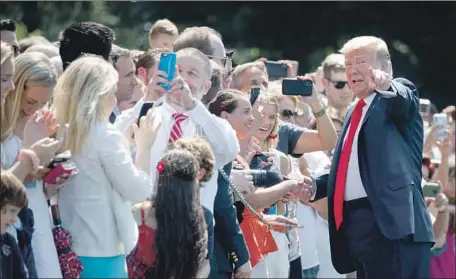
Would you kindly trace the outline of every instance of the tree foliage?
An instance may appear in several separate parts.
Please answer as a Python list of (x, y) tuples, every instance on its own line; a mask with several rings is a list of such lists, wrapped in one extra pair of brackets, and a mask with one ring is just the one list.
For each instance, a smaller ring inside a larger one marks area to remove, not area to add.
[(337, 51), (346, 40), (354, 36), (370, 34), (382, 37), (386, 40), (390, 48), (396, 76), (406, 77), (419, 86), (422, 97), (431, 97), (441, 107), (451, 101), (456, 87), (455, 69), (456, 55), (456, 36), (452, 35), (456, 25), (456, 6), (454, 2), (300, 2), (198, 2), (154, 1), (126, 2), (82, 1), (75, 2), (41, 1), (37, 2), (0, 2), (1, 18), (9, 17), (22, 24), (18, 36), (22, 37), (36, 31), (51, 40), (57, 40), (59, 32), (74, 21), (86, 20), (99, 22), (109, 26), (116, 31), (117, 38), (116, 43), (125, 47), (137, 49), (146, 49), (148, 45), (147, 34), (152, 22), (160, 18), (167, 18), (175, 22), (180, 30), (192, 25), (209, 25), (221, 33), (227, 47), (236, 49), (235, 63), (243, 63), (260, 57), (292, 59), (300, 61), (300, 73), (313, 71), (328, 53)]

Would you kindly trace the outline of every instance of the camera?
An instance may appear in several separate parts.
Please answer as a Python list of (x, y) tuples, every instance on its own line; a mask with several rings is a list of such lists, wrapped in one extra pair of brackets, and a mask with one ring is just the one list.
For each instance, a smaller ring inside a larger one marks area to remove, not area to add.
[(276, 172), (263, 170), (252, 170), (251, 169), (250, 174), (253, 178), (253, 184), (257, 187), (270, 187), (282, 182), (287, 179), (283, 177), (283, 176)]

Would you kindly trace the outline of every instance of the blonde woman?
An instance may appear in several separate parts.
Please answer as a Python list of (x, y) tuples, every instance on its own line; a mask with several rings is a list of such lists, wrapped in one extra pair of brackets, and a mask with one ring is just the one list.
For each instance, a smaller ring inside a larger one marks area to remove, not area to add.
[[(9, 169), (16, 177), (23, 181), (28, 174), (33, 171), (33, 158), (38, 158), (40, 162), (46, 162), (50, 160), (57, 149), (60, 142), (49, 138), (45, 138), (34, 143), (28, 150), (24, 150), (23, 154), (27, 154), (26, 156), (19, 158), (15, 164)], [(3, 42), (1, 42), (1, 66), (0, 70), (1, 76), (1, 99), (0, 106), (3, 111), (3, 103), (7, 93), (15, 89), (13, 77), (15, 71), (14, 62), (14, 55), (10, 46)], [(35, 130), (39, 129), (40, 123), (30, 123), (29, 121), (28, 129)], [(24, 133), (30, 135), (29, 131)], [(26, 140), (26, 142), (30, 142), (30, 140)], [(2, 138), (2, 144), (4, 141)]]
[(13, 51), (9, 45), (1, 41), (1, 66), (0, 70), (1, 76), (1, 91), (0, 89), (1, 97), (2, 104), (5, 97), (6, 97), (6, 92), (14, 90), (13, 73), (14, 75), (14, 62), (13, 64), (14, 56)]
[[(79, 170), (79, 174), (69, 179), (64, 187), (59, 190), (58, 200), (63, 226), (69, 230), (73, 238), (73, 249), (80, 259), (84, 267), (81, 278), (127, 278), (125, 255), (131, 251), (136, 244), (138, 236), (137, 227), (131, 211), (131, 205), (146, 200), (152, 188), (150, 177), (144, 172), (137, 169), (132, 160), (127, 140), (109, 121), (109, 117), (117, 101), (115, 95), (117, 88), (118, 74), (111, 64), (100, 58), (88, 55), (72, 62), (59, 79), (55, 92), (52, 108), (59, 124), (68, 123), (70, 126), (62, 150), (71, 150), (72, 158)], [(135, 138), (137, 149), (137, 157), (149, 161), (150, 149), (155, 138), (156, 126), (152, 126), (149, 112), (146, 123), (141, 122), (140, 128), (136, 129)]]
[[(278, 139), (279, 117), (279, 97), (266, 91), (261, 94), (259, 99), (258, 106), (261, 110), (262, 120), (260, 127), (255, 131), (253, 131), (253, 135), (258, 141), (262, 152), (269, 153), (273, 159), (273, 167), (284, 176), (291, 172), (291, 163), (288, 157), (284, 154), (276, 149)], [(270, 278), (288, 278), (289, 270), (289, 240), (284, 232), (271, 231), (278, 248), (278, 250), (267, 255), (266, 258), (268, 271)], [(270, 213), (275, 214), (286, 215), (285, 204), (279, 201), (277, 204), (272, 207)], [(292, 233), (297, 229), (293, 228), (287, 233)]]
[[(41, 110), (49, 100), (56, 82), (56, 73), (48, 57), (39, 53), (30, 53), (17, 56), (14, 60), (15, 71), (13, 80), (15, 86), (14, 90), (8, 91), (1, 110), (1, 158), (2, 168), (8, 169), (14, 165), (17, 160), (23, 160), (28, 157), (36, 170), (40, 162), (29, 152), (24, 152), (23, 147), (28, 148), (38, 140), (48, 137), (55, 132), (55, 126), (50, 113), (45, 113), (39, 124), (29, 119), (36, 120), (37, 111)], [(23, 222), (22, 227), (16, 227), (21, 233), (25, 232), (27, 238), (31, 240), (36, 267), (37, 277), (42, 278), (62, 278), (61, 272), (51, 230), (51, 225), (47, 201), (43, 189), (43, 184), (39, 177), (44, 173), (35, 171), (36, 176), (30, 176), (25, 180), (29, 199), (28, 207), (33, 211), (34, 227), (33, 231), (31, 222)], [(29, 215), (23, 219), (29, 220), (33, 217)], [(47, 164), (43, 160), (42, 164)]]

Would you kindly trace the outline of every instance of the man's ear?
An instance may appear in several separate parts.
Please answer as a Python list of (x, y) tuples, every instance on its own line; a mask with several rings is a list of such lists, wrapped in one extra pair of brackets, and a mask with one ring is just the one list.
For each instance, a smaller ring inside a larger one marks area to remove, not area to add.
[(228, 120), (228, 113), (226, 111), (222, 111), (220, 117), (221, 115), (221, 118)]
[(147, 69), (143, 68), (145, 67), (140, 67), (138, 70), (138, 74), (142, 81), (145, 82), (147, 79)]
[(203, 96), (207, 94), (211, 87), (212, 83), (210, 80), (208, 81), (204, 84), (203, 93), (204, 91)]
[(322, 76), (321, 81), (322, 83), (325, 88), (329, 85), (329, 82), (327, 78), (323, 77)]

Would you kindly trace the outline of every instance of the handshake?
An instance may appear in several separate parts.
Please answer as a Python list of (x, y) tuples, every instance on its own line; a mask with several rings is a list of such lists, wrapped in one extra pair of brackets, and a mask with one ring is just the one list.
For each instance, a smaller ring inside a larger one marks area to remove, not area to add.
[(247, 194), (255, 191), (255, 187), (262, 187), (266, 188), (274, 186), (286, 181), (287, 182), (284, 186), (288, 188), (288, 195), (292, 195), (306, 203), (310, 201), (316, 190), (313, 179), (305, 176), (302, 180), (294, 180), (288, 179), (279, 174), (278, 173), (264, 170), (239, 170), (233, 169), (231, 173), (231, 179), (242, 194)]

